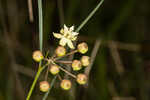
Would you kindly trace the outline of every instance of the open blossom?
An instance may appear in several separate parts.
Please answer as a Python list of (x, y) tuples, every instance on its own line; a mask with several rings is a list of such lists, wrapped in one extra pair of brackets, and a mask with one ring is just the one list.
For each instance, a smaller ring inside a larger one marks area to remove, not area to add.
[(63, 27), (60, 31), (60, 33), (53, 33), (54, 37), (58, 38), (59, 39), (60, 39), (59, 43), (61, 46), (65, 46), (66, 44), (72, 49), (74, 49), (74, 45), (73, 45), (72, 41), (75, 41), (77, 39), (77, 35), (80, 33), (74, 32), (74, 26), (73, 26), (69, 28), (65, 25), (64, 24), (64, 29)]

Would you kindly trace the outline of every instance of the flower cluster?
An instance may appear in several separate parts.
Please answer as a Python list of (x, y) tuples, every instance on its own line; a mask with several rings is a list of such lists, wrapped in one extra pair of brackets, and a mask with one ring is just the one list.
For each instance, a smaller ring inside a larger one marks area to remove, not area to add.
[[(88, 46), (87, 43), (84, 42), (77, 44), (76, 50), (75, 47), (73, 44), (73, 40), (74, 42), (77, 38), (77, 35), (80, 33), (74, 32), (74, 26), (73, 26), (69, 28), (65, 25), (64, 24), (64, 29), (63, 27), (60, 31), (60, 33), (53, 33), (54, 37), (60, 39), (59, 44), (60, 45), (56, 48), (55, 53), (52, 57), (44, 57), (42, 53), (38, 50), (33, 52), (33, 59), (37, 62), (39, 62), (43, 60), (47, 62), (46, 64), (47, 66), (47, 71), (48, 71), (53, 75), (58, 75), (60, 80), (61, 80), (60, 87), (65, 90), (69, 90), (71, 88), (72, 84), (70, 80), (68, 79), (63, 79), (60, 74), (60, 72), (64, 72), (74, 78), (75, 78), (77, 83), (81, 85), (83, 85), (87, 83), (87, 76), (83, 73), (78, 72), (78, 74), (76, 75), (72, 74), (71, 72), (67, 70), (66, 65), (67, 67), (69, 66), (71, 67), (73, 71), (79, 71), (83, 68), (88, 67), (88, 66), (90, 63), (90, 57), (86, 56), (82, 56), (81, 59), (74, 59), (70, 61), (66, 60), (64, 62), (63, 58), (74, 54), (77, 53), (85, 54), (88, 50)], [(50, 87), (50, 85), (46, 80), (41, 82), (40, 83), (40, 90), (43, 92), (47, 92)], [(74, 49), (70, 52), (67, 52), (66, 48), (66, 44), (69, 48)]]

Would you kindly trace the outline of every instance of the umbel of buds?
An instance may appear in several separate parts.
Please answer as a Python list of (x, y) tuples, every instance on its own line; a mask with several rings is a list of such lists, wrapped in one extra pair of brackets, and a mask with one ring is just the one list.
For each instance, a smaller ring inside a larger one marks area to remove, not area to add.
[(50, 70), (49, 70), (51, 74), (55, 75), (59, 73), (60, 69), (59, 71), (59, 66), (55, 65), (51, 65), (50, 68)]
[(49, 90), (50, 86), (48, 82), (47, 81), (43, 81), (41, 82), (40, 83), (40, 91), (45, 92), (47, 92)]
[[(77, 46), (78, 47), (75, 47), (73, 41), (75, 41), (77, 38), (79, 33), (75, 32), (74, 30), (74, 26), (73, 26), (69, 28), (65, 25), (64, 24), (64, 29), (63, 27), (60, 31), (60, 33), (53, 33), (54, 37), (60, 39), (59, 44), (59, 45), (55, 50), (53, 55), (49, 57), (49, 55), (47, 52), (46, 56), (43, 56), (42, 52), (40, 50), (34, 51), (32, 56), (35, 61), (40, 63), (39, 69), (38, 72), (39, 72), (45, 69), (43, 68), (47, 68), (47, 70), (45, 76), (45, 80), (47, 80), (47, 79), (49, 72), (53, 75), (57, 75), (58, 74), (60, 81), (61, 79), (60, 87), (64, 90), (69, 90), (72, 86), (72, 84), (70, 80), (66, 79), (62, 79), (60, 75), (65, 75), (63, 74), (59, 74), (60, 71), (62, 71), (67, 74), (76, 79), (76, 82), (81, 85), (83, 85), (87, 83), (87, 76), (84, 74), (80, 73), (76, 75), (75, 75), (72, 73), (66, 68), (63, 67), (66, 67), (62, 65), (70, 66), (70, 63), (73, 70), (74, 71), (78, 71), (82, 69), (82, 66), (86, 66), (85, 67), (89, 66), (90, 62), (90, 57), (86, 56), (82, 56), (80, 60), (73, 60), (69, 61), (66, 59), (70, 57), (67, 56), (70, 56), (78, 52), (78, 53), (85, 54), (88, 50), (88, 46), (86, 42), (79, 43)], [(41, 92), (47, 92), (51, 86), (50, 85), (47, 81), (43, 81), (41, 82), (39, 87)], [(65, 48), (67, 45), (70, 49), (74, 49), (75, 50), (70, 50)], [(65, 58), (63, 62), (63, 60), (64, 56)], [(71, 52), (66, 52), (69, 51)], [(42, 64), (41, 62), (42, 60)]]
[(79, 84), (83, 85), (87, 83), (87, 76), (84, 74), (78, 74), (77, 76), (77, 80), (76, 80)]
[(80, 70), (82, 67), (82, 65), (80, 61), (78, 60), (73, 60), (72, 65), (73, 70), (76, 71)]
[(85, 54), (88, 50), (88, 45), (84, 42), (79, 44), (78, 43), (77, 49), (79, 50), (77, 51), (83, 54)]
[(83, 66), (88, 66), (90, 63), (90, 57), (88, 56), (83, 56), (82, 55), (81, 62)]
[(44, 57), (41, 51), (37, 50), (38, 51), (34, 51), (32, 56), (33, 58), (36, 62), (40, 62)]
[(60, 85), (62, 89), (67, 90), (69, 90), (70, 89), (72, 85), (70, 81), (71, 80), (67, 80), (65, 79), (63, 80), (62, 80)]
[(55, 51), (56, 55), (60, 57), (65, 55), (66, 53), (66, 49), (62, 46), (58, 46)]

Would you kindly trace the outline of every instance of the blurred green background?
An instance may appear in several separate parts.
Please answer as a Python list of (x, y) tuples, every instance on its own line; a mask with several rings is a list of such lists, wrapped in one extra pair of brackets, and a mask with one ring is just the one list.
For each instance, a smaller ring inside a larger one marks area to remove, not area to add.
[[(90, 56), (96, 43), (96, 40), (100, 40), (101, 42), (100, 46), (90, 73), (89, 82), (88, 87), (79, 86), (75, 83), (70, 91), (63, 91), (59, 86), (59, 80), (57, 80), (54, 86), (51, 91), (47, 100), (150, 100), (150, 56), (150, 35), (149, 31), (150, 25), (150, 0), (105, 0), (100, 8), (92, 18), (80, 31), (79, 42), (86, 41), (89, 45), (89, 51), (87, 55)], [(30, 4), (31, 0), (0, 0), (0, 71), (0, 100), (25, 100), (34, 76), (38, 68), (38, 64), (32, 60), (32, 51), (39, 49), (38, 28), (38, 11), (37, 0), (32, 0), (32, 9)], [(52, 53), (58, 43), (58, 41), (53, 37), (52, 32), (58, 32), (65, 22), (68, 27), (73, 25), (77, 28), (80, 24), (88, 15), (94, 8), (98, 4), (99, 0), (42, 0), (43, 6), (44, 31), (43, 34), (44, 46), (43, 50), (45, 54), (48, 49)], [(32, 96), (30, 100), (41, 100), (44, 94), (40, 92), (37, 84)], [(49, 74), (50, 80), (54, 77)], [(29, 12), (29, 8), (33, 13)]]

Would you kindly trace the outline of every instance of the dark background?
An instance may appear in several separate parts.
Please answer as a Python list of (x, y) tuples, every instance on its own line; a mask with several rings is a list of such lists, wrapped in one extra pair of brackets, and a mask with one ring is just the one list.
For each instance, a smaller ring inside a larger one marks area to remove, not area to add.
[[(88, 87), (86, 89), (82, 86), (74, 85), (75, 89), (68, 91), (63, 91), (59, 86), (59, 80), (57, 80), (49, 95), (48, 100), (150, 100), (150, 73), (150, 11), (150, 0), (105, 0), (100, 8), (92, 18), (80, 31), (79, 37), (79, 41), (86, 41), (89, 45), (89, 52), (86, 54), (90, 56), (90, 55), (95, 44), (95, 40), (99, 39), (102, 40), (100, 47), (90, 73), (90, 78)], [(28, 10), (29, 10), (28, 0), (0, 0), (0, 80), (0, 100), (24, 100), (28, 92), (38, 67), (38, 64), (32, 60), (32, 51), (39, 49), (38, 28), (38, 11), (37, 0), (32, 0), (33, 8), (33, 16), (34, 20), (30, 19)], [(42, 0), (43, 2), (44, 37), (43, 38), (44, 42), (43, 49), (44, 53), (48, 50), (52, 51), (52, 53), (58, 42), (53, 36), (51, 32), (58, 32), (64, 23), (68, 26), (76, 25), (75, 26), (76, 29), (80, 24), (88, 15), (94, 8), (98, 4), (99, 0)], [(33, 93), (31, 100), (41, 100), (44, 94), (40, 92), (37, 84)], [(50, 80), (54, 77), (50, 75), (49, 74)]]

